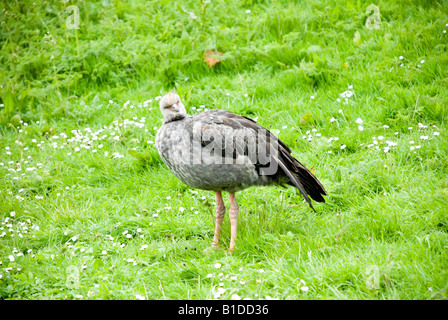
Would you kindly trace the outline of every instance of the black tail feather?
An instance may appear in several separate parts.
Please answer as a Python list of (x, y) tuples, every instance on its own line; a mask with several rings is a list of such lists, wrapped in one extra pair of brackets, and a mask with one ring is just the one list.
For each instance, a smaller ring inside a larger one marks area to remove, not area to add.
[(290, 184), (291, 184), (297, 188), (304, 197), (307, 202), (311, 208), (315, 211), (315, 210), (312, 204), (304, 187), (301, 183), (299, 179), (297, 179), (297, 176), (289, 170), (281, 160), (276, 159), (276, 160), (280, 167), (290, 180)]
[(314, 175), (304, 166), (287, 151), (290, 151), (280, 147), (278, 163), (283, 171), (288, 177), (290, 180), (289, 184), (297, 188), (305, 198), (310, 207), (314, 209), (309, 198), (310, 196), (314, 201), (321, 202), (325, 202), (323, 195), (327, 194), (324, 187)]

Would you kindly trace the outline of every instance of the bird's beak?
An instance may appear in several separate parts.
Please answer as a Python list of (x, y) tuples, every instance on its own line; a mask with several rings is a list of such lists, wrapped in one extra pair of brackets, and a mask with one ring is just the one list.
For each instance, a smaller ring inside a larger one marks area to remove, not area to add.
[(178, 112), (179, 110), (178, 104), (173, 104), (170, 109), (173, 111)]

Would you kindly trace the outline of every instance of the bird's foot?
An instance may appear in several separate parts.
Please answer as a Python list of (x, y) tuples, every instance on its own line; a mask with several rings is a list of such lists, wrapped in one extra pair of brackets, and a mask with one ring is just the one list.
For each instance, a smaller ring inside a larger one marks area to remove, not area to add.
[(218, 244), (212, 243), (212, 245), (204, 250), (204, 253), (208, 255), (209, 254), (214, 251), (221, 249), (222, 249), (220, 245)]

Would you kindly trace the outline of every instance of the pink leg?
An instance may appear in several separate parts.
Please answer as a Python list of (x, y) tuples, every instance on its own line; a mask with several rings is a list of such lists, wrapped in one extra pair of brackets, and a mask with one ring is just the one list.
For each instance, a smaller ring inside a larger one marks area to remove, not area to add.
[(223, 220), (225, 212), (226, 212), (226, 208), (224, 204), (221, 191), (215, 191), (216, 201), (216, 223), (214, 237), (213, 239), (212, 248), (220, 248), (219, 243), (219, 239), (222, 227)]
[(231, 193), (229, 193), (230, 199), (230, 207), (229, 214), (231, 226), (231, 231), (230, 250), (233, 251), (235, 247), (236, 238), (237, 232), (237, 222), (239, 207), (237, 203), (235, 198), (235, 194)]

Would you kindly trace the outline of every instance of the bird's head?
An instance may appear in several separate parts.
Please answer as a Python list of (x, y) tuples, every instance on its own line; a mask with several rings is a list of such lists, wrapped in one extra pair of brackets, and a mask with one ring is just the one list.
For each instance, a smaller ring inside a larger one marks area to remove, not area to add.
[(180, 100), (180, 98), (173, 90), (164, 96), (160, 101), (160, 109), (163, 116), (165, 122), (169, 122), (175, 120), (181, 119), (187, 116), (185, 107)]

